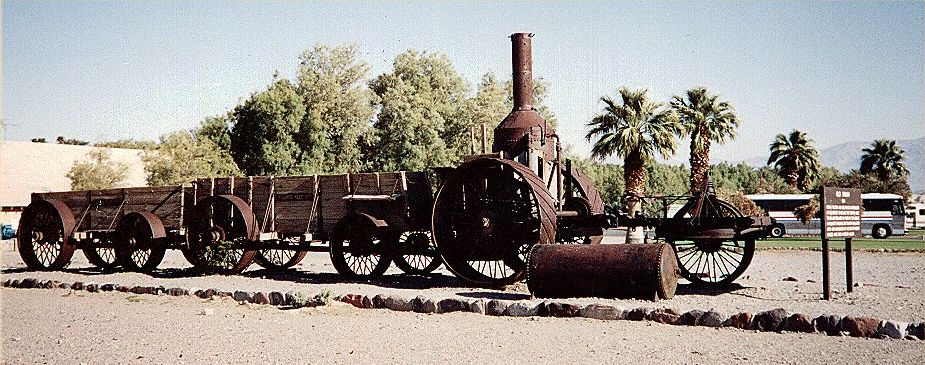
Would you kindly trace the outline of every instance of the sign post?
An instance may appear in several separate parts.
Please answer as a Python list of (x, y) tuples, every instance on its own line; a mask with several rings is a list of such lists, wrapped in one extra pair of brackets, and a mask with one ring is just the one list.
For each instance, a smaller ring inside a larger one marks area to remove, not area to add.
[(822, 259), (823, 291), (823, 297), (826, 301), (831, 299), (830, 283), (829, 250), (829, 238), (845, 238), (846, 263), (846, 275), (847, 291), (851, 293), (853, 285), (853, 274), (851, 248), (852, 238), (860, 235), (860, 218), (862, 201), (860, 189), (824, 187), (821, 198), (821, 234), (823, 255)]

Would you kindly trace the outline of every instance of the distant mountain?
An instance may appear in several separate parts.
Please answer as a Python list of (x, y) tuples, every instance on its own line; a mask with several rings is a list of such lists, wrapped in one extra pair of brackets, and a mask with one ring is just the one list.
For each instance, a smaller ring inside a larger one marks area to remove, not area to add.
[[(824, 165), (833, 167), (843, 172), (847, 172), (860, 167), (861, 150), (870, 146), (872, 142), (852, 141), (829, 147), (820, 150), (820, 159)], [(910, 172), (908, 181), (913, 192), (922, 193), (925, 189), (925, 137), (914, 139), (896, 141), (906, 152), (906, 165)], [(751, 158), (744, 161), (751, 166), (764, 166), (767, 161), (767, 156)]]

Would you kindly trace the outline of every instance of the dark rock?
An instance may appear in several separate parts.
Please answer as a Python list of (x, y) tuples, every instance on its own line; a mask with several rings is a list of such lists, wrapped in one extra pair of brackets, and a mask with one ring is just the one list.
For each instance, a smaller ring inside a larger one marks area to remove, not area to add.
[(250, 300), (251, 303), (258, 304), (262, 304), (264, 305), (269, 304), (269, 299), (265, 293), (261, 292), (255, 292)]
[(487, 302), (485, 308), (485, 314), (495, 316), (499, 316), (503, 315), (509, 304), (500, 300), (494, 300), (494, 299)]
[(70, 283), (59, 283), (57, 287), (57, 288), (62, 289), (70, 289), (71, 285)]
[(85, 285), (85, 290), (89, 292), (94, 293), (99, 291), (99, 285), (95, 283), (90, 283)]
[(438, 301), (436, 305), (437, 309), (437, 313), (445, 313), (461, 311), (469, 311), (469, 304), (466, 302), (458, 299), (452, 298), (446, 298)]
[(159, 287), (154, 287), (152, 294), (157, 295), (165, 295), (167, 291), (167, 288), (163, 286), (157, 286)]
[(411, 311), (414, 309), (411, 301), (407, 299), (402, 297), (392, 296), (388, 296), (385, 300), (385, 308), (396, 311)]
[(647, 319), (654, 322), (666, 324), (675, 324), (681, 316), (672, 309), (665, 308), (661, 308), (653, 311), (649, 314)]
[(581, 307), (577, 305), (568, 303), (552, 302), (545, 304), (545, 315), (553, 317), (576, 317), (580, 316)]
[(788, 276), (781, 280), (784, 281), (795, 282), (799, 280), (793, 277)]
[(19, 288), (21, 281), (18, 279), (13, 279), (10, 283), (9, 287), (15, 288)]
[(752, 324), (752, 329), (760, 331), (769, 331), (778, 332), (782, 330), (784, 321), (790, 314), (783, 308), (777, 308), (767, 311), (761, 312), (755, 315)]
[(742, 312), (735, 314), (725, 320), (722, 325), (725, 327), (730, 327), (742, 329), (746, 329), (750, 328), (752, 320), (752, 314), (747, 312)]
[(275, 306), (280, 306), (285, 305), (285, 297), (283, 293), (277, 292), (273, 291), (275, 292), (270, 292), (268, 296), (269, 304)]
[(882, 321), (878, 328), (878, 335), (884, 336), (888, 338), (898, 339), (902, 339), (905, 334), (905, 328), (908, 326), (904, 323), (893, 321)]
[(12, 279), (8, 279), (4, 281), (2, 285), (4, 286), (2, 287), (10, 287), (12, 282)]
[(184, 296), (189, 295), (189, 291), (187, 289), (176, 287), (172, 288), (167, 289), (167, 295), (174, 296)]
[(515, 302), (510, 305), (505, 309), (504, 314), (506, 316), (516, 317), (520, 317), (535, 316), (539, 314), (539, 306), (535, 306), (520, 302)]
[(49, 280), (44, 283), (43, 288), (50, 289), (57, 288), (59, 284), (61, 283), (55, 280)]
[(371, 298), (372, 306), (372, 308), (387, 308), (385, 303), (387, 296), (380, 294), (378, 294)]
[(697, 324), (698, 326), (713, 327), (721, 327), (725, 318), (724, 315), (716, 311), (711, 310), (706, 312), (698, 319)]
[(229, 291), (216, 291), (215, 295), (222, 298), (233, 298), (234, 295), (235, 294)]
[(473, 301), (469, 303), (469, 312), (475, 313), (478, 314), (484, 314), (486, 313), (485, 302), (483, 299), (479, 299)]
[(217, 293), (215, 289), (209, 288), (210, 289), (205, 289), (196, 291), (196, 296), (202, 299), (209, 299), (216, 295)]
[(41, 288), (45, 289), (46, 288), (50, 288), (51, 281), (49, 280), (40, 280), (42, 281), (38, 281), (36, 285), (36, 288)]
[(581, 317), (603, 320), (616, 320), (625, 318), (625, 314), (623, 310), (610, 305), (590, 304), (582, 309), (580, 313)]
[(629, 311), (626, 315), (626, 320), (639, 321), (645, 320), (648, 316), (653, 310), (650, 308), (642, 307), (640, 308), (636, 308)]
[(914, 336), (910, 335), (907, 335), (903, 338), (906, 340), (918, 340), (918, 338)]
[(925, 322), (920, 322), (918, 323), (911, 323), (906, 327), (906, 331), (907, 335), (913, 336), (921, 340), (925, 340)]
[(32, 278), (27, 278), (22, 280), (19, 284), (19, 288), (34, 288), (38, 285), (38, 281), (36, 279)]
[(700, 310), (691, 310), (680, 315), (679, 319), (675, 323), (679, 325), (694, 326), (698, 323), (700, 319), (704, 314), (704, 312)]
[(235, 291), (233, 294), (233, 299), (238, 302), (248, 302), (252, 300), (254, 294), (250, 292), (244, 291)]
[(79, 281), (72, 283), (71, 288), (73, 290), (84, 290), (84, 283)]
[(116, 291), (125, 293), (127, 292), (131, 292), (131, 287), (121, 285), (117, 285), (116, 287)]
[(813, 320), (813, 324), (817, 331), (822, 332), (830, 336), (839, 336), (842, 330), (842, 318), (838, 316), (832, 315), (823, 315), (818, 317)]
[(813, 321), (805, 315), (800, 313), (797, 313), (787, 317), (783, 325), (783, 331), (795, 332), (812, 333), (817, 332)]
[(111, 291), (115, 291), (116, 287), (116, 285), (114, 284), (104, 284), (100, 286), (100, 290), (109, 292)]
[(411, 300), (412, 307), (414, 312), (423, 313), (433, 313), (437, 311), (436, 303), (432, 300), (422, 296), (418, 296)]
[(843, 331), (848, 332), (849, 335), (855, 337), (872, 337), (877, 334), (877, 330), (881, 320), (872, 317), (854, 316), (847, 316), (842, 319), (842, 327)]

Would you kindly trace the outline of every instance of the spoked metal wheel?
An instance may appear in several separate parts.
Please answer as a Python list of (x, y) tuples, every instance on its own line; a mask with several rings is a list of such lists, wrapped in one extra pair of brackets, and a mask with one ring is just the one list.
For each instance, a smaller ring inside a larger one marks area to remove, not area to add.
[(555, 205), (543, 182), (530, 170), (517, 162), (490, 158), (481, 158), (461, 164), (442, 186), (436, 198), (433, 217), (433, 231), (435, 242), (448, 269), (461, 279), (480, 286), (501, 286), (521, 280), (526, 272), (526, 256), (532, 246), (538, 244), (553, 243), (556, 236), (556, 226)]
[(400, 235), (398, 239), (398, 253), (394, 260), (397, 267), (406, 273), (420, 275), (429, 274), (438, 268), (443, 263), (438, 253), (430, 232), (422, 231), (405, 232)]
[(390, 252), (393, 248), (387, 246), (392, 238), (388, 228), (384, 222), (365, 214), (352, 214), (341, 219), (335, 226), (330, 244), (330, 256), (334, 267), (340, 274), (354, 278), (367, 279), (380, 276), (387, 270), (391, 262)]
[[(557, 243), (566, 244), (600, 244), (603, 238), (603, 228), (597, 227), (578, 227), (574, 228), (569, 226), (567, 221), (564, 219), (559, 221)], [(583, 197), (573, 197), (564, 199), (563, 210), (577, 212), (579, 218), (586, 218), (603, 211), (603, 205), (600, 206), (600, 211), (595, 211), (588, 199)], [(578, 228), (585, 232), (577, 232)]]
[[(755, 245), (754, 240), (731, 240), (703, 238), (699, 239), (669, 241), (676, 253), (681, 276), (695, 284), (702, 285), (722, 285), (731, 283), (736, 279), (747, 269), (754, 255)], [(705, 199), (700, 217), (742, 217), (741, 213), (730, 203), (715, 198)], [(674, 218), (690, 218), (695, 202), (692, 200), (678, 211)]]
[(73, 231), (75, 221), (73, 215), (69, 209), (63, 202), (53, 199), (32, 201), (22, 212), (18, 232), (18, 250), (23, 260), (29, 269), (36, 270), (60, 270), (69, 264), (75, 249), (70, 237)]
[(149, 212), (133, 212), (125, 215), (120, 221), (116, 230), (116, 235), (119, 240), (116, 251), (122, 265), (126, 270), (145, 272), (150, 272), (156, 269), (163, 259), (167, 249), (156, 241), (166, 236), (163, 224), (158, 217)]
[(258, 250), (254, 260), (254, 262), (265, 269), (276, 270), (288, 269), (296, 265), (304, 259), (308, 251), (304, 250), (299, 250), (299, 241), (282, 240), (281, 243), (286, 243), (293, 247), (292, 249), (266, 249)]
[(202, 199), (193, 209), (187, 228), (188, 249), (185, 254), (194, 266), (209, 272), (227, 275), (237, 274), (245, 270), (253, 260), (256, 252), (251, 246), (257, 237), (255, 217), (250, 207), (240, 198), (230, 195), (218, 195)]
[(119, 266), (119, 261), (116, 252), (116, 247), (111, 247), (114, 243), (110, 241), (105, 241), (101, 243), (110, 247), (87, 247), (82, 249), (88, 261), (93, 265), (103, 271), (111, 271), (117, 269)]

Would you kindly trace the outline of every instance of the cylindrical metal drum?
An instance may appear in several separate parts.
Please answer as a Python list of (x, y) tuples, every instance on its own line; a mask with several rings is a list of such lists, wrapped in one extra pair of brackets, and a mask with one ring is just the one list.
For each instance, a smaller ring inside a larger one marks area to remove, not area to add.
[(538, 244), (533, 247), (529, 255), (528, 262), (527, 284), (530, 291), (535, 297), (542, 298), (598, 297), (607, 298), (634, 298), (650, 300), (669, 299), (674, 296), (678, 279), (678, 267), (673, 249), (667, 244), (615, 244), (593, 245), (558, 244)]

